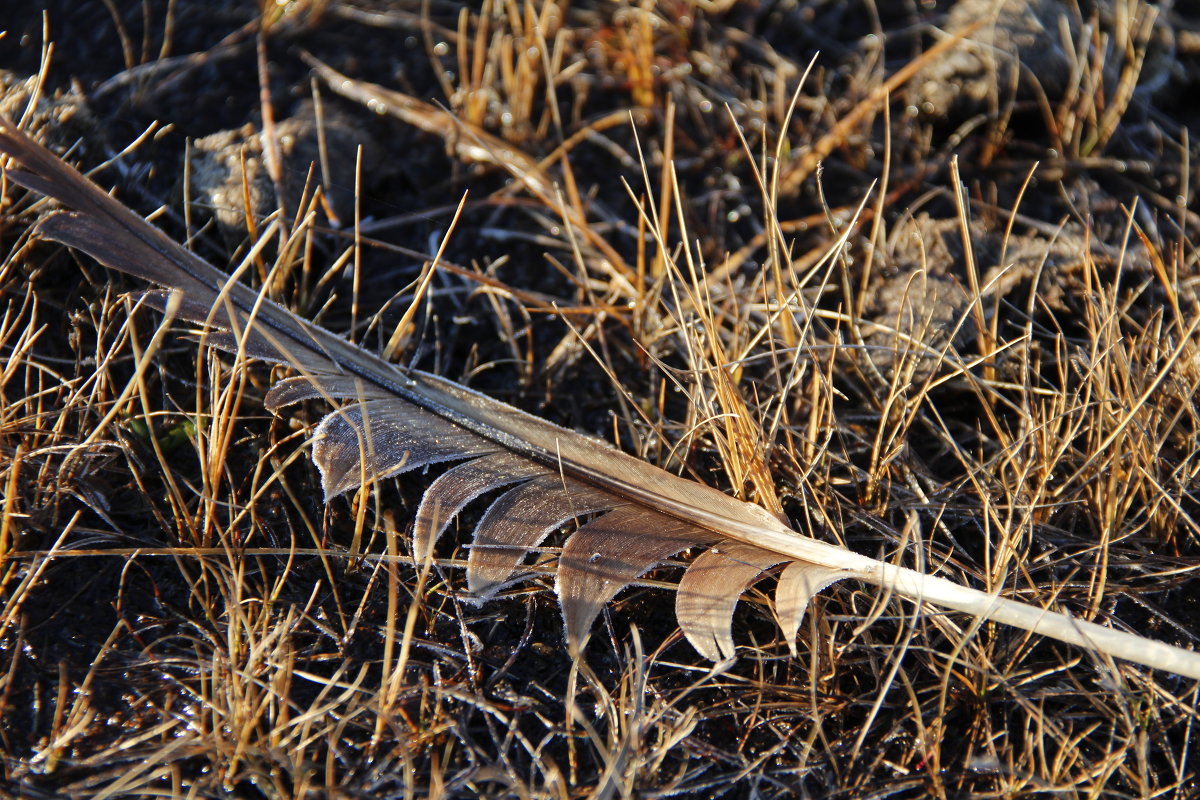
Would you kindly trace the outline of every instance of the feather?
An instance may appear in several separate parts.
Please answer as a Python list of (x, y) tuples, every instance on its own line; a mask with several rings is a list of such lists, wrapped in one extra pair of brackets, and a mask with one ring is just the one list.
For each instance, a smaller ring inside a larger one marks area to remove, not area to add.
[(398, 367), (271, 302), (177, 244), (1, 117), (0, 150), (14, 161), (6, 177), (29, 189), (54, 198), (72, 210), (54, 212), (37, 225), (37, 233), (88, 253), (102, 263), (183, 295), (177, 315), (208, 327), (207, 339), (216, 346), (290, 366), (299, 374), (276, 385), (265, 401), (271, 411), (313, 397), (344, 403), (318, 424), (312, 449), (328, 499), (373, 481), (428, 464), (459, 461), (429, 485), (414, 523), (414, 554), (424, 560), (450, 521), (472, 498), (508, 486), (480, 521), (468, 563), (468, 586), (479, 599), (487, 598), (520, 572), (522, 559), (552, 531), (575, 518), (592, 517), (567, 539), (560, 558), (556, 584), (571, 651), (580, 652), (597, 614), (614, 595), (649, 568), (692, 546), (711, 548), (696, 558), (682, 580), (676, 607), (682, 631), (701, 654), (716, 660), (734, 654), (730, 620), (738, 594), (779, 564), (786, 563), (776, 589), (776, 608), (790, 644), (812, 595), (838, 579), (855, 578), (914, 601), (938, 605), (1191, 678), (1200, 678), (1200, 654), (965, 587), (951, 581), (876, 560), (797, 533), (765, 510), (640, 461), (600, 441), (550, 423), (435, 375)]

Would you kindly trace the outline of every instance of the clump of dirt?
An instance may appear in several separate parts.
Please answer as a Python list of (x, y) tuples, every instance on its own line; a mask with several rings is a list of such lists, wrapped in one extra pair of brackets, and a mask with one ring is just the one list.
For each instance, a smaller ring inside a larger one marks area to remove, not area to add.
[[(266, 133), (250, 122), (238, 129), (218, 132), (197, 140), (193, 146), (192, 181), (199, 205), (213, 215), (225, 234), (236, 240), (245, 235), (247, 205), (257, 226), (268, 216), (282, 209), (286, 218), (299, 212), (302, 201), (313, 199), (317, 186), (321, 187), (323, 203), (319, 206), (336, 225), (353, 219), (355, 191), (373, 193), (387, 173), (383, 150), (351, 117), (334, 107), (323, 107), (319, 116), (312, 100), (303, 100), (292, 115), (277, 123), (271, 132), (280, 161), (279, 184), (272, 178), (264, 143)], [(355, 156), (362, 147), (361, 168)], [(277, 197), (277, 187), (282, 189), (283, 198)]]
[[(1099, 82), (1091, 90), (1112, 93), (1125, 68), (1133, 71), (1138, 89), (1144, 96), (1163, 88), (1178, 73), (1175, 60), (1175, 29), (1168, 2), (1164, 7), (1123, 3), (1084, 3), (1078, 8), (1052, 0), (962, 0), (954, 4), (945, 20), (944, 35), (967, 35), (961, 47), (927, 65), (912, 80), (913, 97), (920, 112), (932, 117), (961, 119), (984, 110), (997, 110), (1016, 99), (1052, 107), (1060, 103), (1068, 92), (1080, 92), (1081, 83)], [(1108, 48), (1097, 62), (1102, 68), (1098, 75), (1085, 76), (1088, 66), (1079, 56), (1087, 52), (1092, 36), (1102, 37)]]
[[(22, 121), (24, 128), (53, 150), (64, 151), (73, 147), (91, 147), (103, 153), (102, 127), (90, 110), (86, 96), (77, 84), (53, 89), (48, 97), (42, 90), (38, 76), (21, 76), (7, 70), (0, 69), (0, 113), (10, 119)], [(36, 102), (29, 108), (36, 92)]]

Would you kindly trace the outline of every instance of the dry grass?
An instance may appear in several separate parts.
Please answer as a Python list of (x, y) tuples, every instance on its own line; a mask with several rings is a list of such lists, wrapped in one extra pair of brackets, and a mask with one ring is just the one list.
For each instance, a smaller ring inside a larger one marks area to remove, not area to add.
[[(915, 91), (935, 40), (949, 52), (967, 42), (924, 36), (943, 14), (822, 2), (739, 7), (715, 2), (557, 4), (495, 0), (480, 7), (308, 0), (257, 12), (234, 3), (100, 3), (53, 6), (48, 18), (55, 48), (39, 92), (48, 99), (78, 78), (99, 122), (81, 127), (39, 110), (40, 135), (92, 168), (158, 118), (176, 128), (149, 138), (99, 177), (202, 252), (268, 285), (274, 298), (361, 342), (617, 443), (640, 456), (786, 514), (797, 528), (871, 554), (1184, 646), (1196, 647), (1200, 347), (1196, 252), (1194, 111), (1180, 100), (1200, 79), (1189, 55), (1158, 95), (1138, 88), (1154, 28), (1147, 4), (1116, 0), (1073, 30), (1067, 86), (1029, 98), (994, 64), (989, 101), (959, 117), (923, 117)], [(478, 608), (463, 595), (461, 540), (444, 543), (434, 564), (413, 567), (405, 534), (427, 476), (418, 475), (325, 505), (302, 444), (319, 407), (273, 419), (260, 404), (272, 371), (215, 354), (166, 329), (113, 274), (28, 235), (40, 208), (9, 184), (3, 194), (0, 342), (0, 735), (4, 791), (19, 796), (154, 797), (1192, 797), (1198, 791), (1195, 684), (952, 614), (924, 613), (845, 583), (817, 598), (793, 658), (759, 589), (744, 597), (736, 622), (740, 659), (715, 671), (684, 644), (665, 609), (676, 567), (657, 570), (612, 604), (580, 663), (567, 658), (554, 599), (550, 548), (527, 583)], [(280, 120), (313, 92), (383, 145), (381, 160), (355, 167), (354, 210), (330, 226), (317, 185), (337, 165), (288, 164), (279, 145), (263, 148), (267, 172), (288, 215), (257, 219), (247, 179), (242, 230), (215, 232), (181, 167), (185, 140), (253, 120)], [(22, 78), (40, 68), (40, 18), (18, 19), (0, 48)], [(311, 82), (308, 57), (361, 82)]]

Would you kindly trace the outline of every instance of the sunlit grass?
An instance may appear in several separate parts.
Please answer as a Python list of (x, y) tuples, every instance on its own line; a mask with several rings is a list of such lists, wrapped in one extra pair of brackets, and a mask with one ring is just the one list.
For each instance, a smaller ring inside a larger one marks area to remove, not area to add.
[[(1153, 20), (1148, 4), (1119, 2), (1122, 13), (1078, 34), (1069, 91), (1028, 107), (996, 76), (995, 107), (957, 126), (906, 112), (906, 83), (954, 39), (901, 53), (840, 31), (837, 44), (857, 58), (788, 49), (748, 12), (709, 3), (621, 6), (493, 2), (476, 9), (371, 10), (335, 1), (273, 8), (262, 61), (248, 47), (244, 81), (297, 79), (297, 96), (323, 95), (394, 135), (413, 181), (355, 186), (356, 212), (331, 225), (312, 186), (286, 218), (248, 220), (240, 248), (195, 222), (178, 197), (153, 195), (176, 162), (157, 164), (145, 197), (121, 195), (223, 255), (282, 302), (368, 345), (610, 440), (632, 453), (783, 514), (800, 530), (863, 552), (1179, 645), (1195, 647), (1197, 392), (1196, 220), (1186, 208), (1195, 144), (1142, 107), (1137, 88)], [(924, 613), (848, 582), (821, 594), (805, 620), (795, 658), (772, 617), (768, 581), (745, 595), (734, 626), (740, 659), (715, 670), (683, 642), (668, 611), (677, 568), (656, 570), (611, 605), (581, 662), (568, 659), (553, 591), (554, 547), (538, 555), (533, 579), (483, 607), (465, 598), (460, 542), (447, 541), (428, 565), (413, 565), (406, 533), (427, 476), (416, 475), (325, 504), (304, 446), (318, 407), (275, 418), (261, 407), (272, 368), (240, 363), (180, 336), (95, 264), (30, 236), (34, 201), (6, 183), (0, 275), (0, 726), (6, 791), (87, 796), (775, 797), (810, 796), (1185, 796), (1194, 782), (1195, 685), (954, 614)], [(121, 70), (136, 71), (148, 98), (172, 93), (139, 65), (176, 52), (168, 40), (195, 13), (183, 2), (136, 29), (114, 26)], [(355, 72), (345, 33), (375, 43), (414, 37), (406, 75)], [(1165, 154), (1154, 175), (1172, 189), (1136, 184), (1141, 144), (1126, 142), (1129, 128), (1154, 131)], [(246, 119), (287, 116), (279, 88), (253, 93)], [(1091, 170), (1123, 197), (1091, 187), (1094, 207), (1082, 206), (1070, 180)], [(243, 40), (236, 38), (180, 70), (212, 68)], [(925, 272), (957, 288), (927, 303)], [(301, 48), (332, 69), (310, 85)], [(1034, 157), (1052, 150), (1052, 176), (1035, 180)], [(427, 205), (397, 211), (388, 186)]]

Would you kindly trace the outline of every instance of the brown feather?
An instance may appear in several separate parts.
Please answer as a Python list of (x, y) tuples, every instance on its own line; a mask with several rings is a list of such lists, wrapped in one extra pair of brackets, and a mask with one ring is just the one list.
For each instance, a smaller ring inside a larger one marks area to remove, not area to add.
[(203, 335), (215, 346), (292, 366), (299, 373), (270, 393), (266, 403), (273, 409), (309, 398), (350, 401), (327, 416), (316, 429), (313, 453), (328, 497), (425, 464), (463, 460), (432, 483), (416, 515), (414, 551), (423, 562), (441, 531), (469, 500), (514, 482), (482, 519), (468, 563), (468, 585), (482, 597), (497, 591), (548, 533), (571, 519), (598, 513), (567, 540), (560, 558), (557, 586), (571, 649), (581, 651), (596, 614), (615, 594), (648, 569), (688, 547), (717, 545), (717, 552), (700, 556), (685, 575), (678, 605), (683, 630), (700, 652), (713, 659), (731, 656), (733, 599), (775, 563), (788, 562), (777, 587), (776, 604), (790, 646), (811, 596), (832, 581), (853, 576), (915, 601), (934, 603), (1182, 675), (1200, 679), (1200, 654), (967, 588), (947, 580), (872, 559), (796, 533), (765, 510), (644, 463), (597, 440), (563, 428), (434, 375), (395, 366), (268, 300), (187, 251), (0, 117), (0, 150), (18, 163), (6, 176), (24, 187), (55, 198), (74, 211), (54, 213), (40, 223), (37, 232), (88, 253), (106, 265), (183, 294), (178, 315), (207, 327)]

